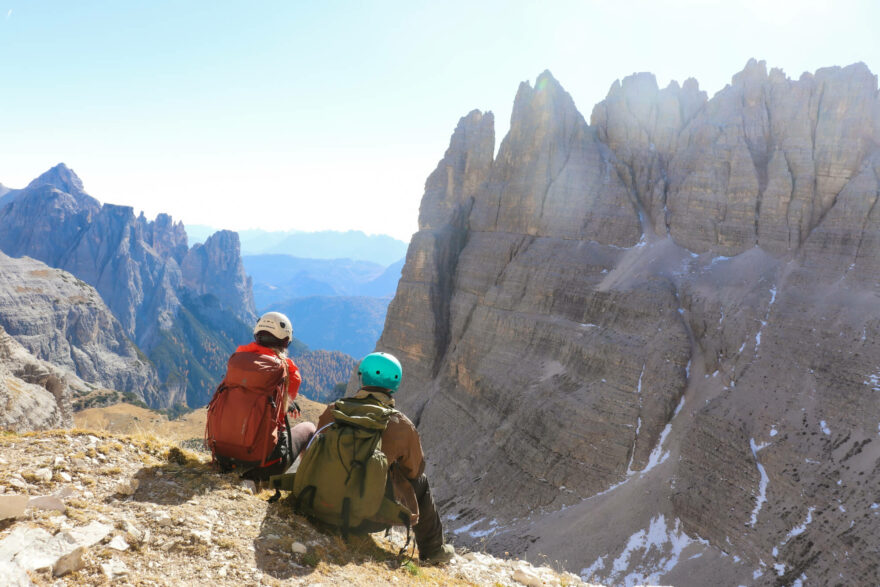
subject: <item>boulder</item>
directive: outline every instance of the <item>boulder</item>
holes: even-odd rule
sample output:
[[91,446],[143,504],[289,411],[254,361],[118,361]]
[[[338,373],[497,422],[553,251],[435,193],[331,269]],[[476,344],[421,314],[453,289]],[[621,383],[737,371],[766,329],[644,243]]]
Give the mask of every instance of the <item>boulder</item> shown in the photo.
[[18,517],[22,515],[28,506],[30,498],[26,495],[5,494],[0,496],[0,520]]

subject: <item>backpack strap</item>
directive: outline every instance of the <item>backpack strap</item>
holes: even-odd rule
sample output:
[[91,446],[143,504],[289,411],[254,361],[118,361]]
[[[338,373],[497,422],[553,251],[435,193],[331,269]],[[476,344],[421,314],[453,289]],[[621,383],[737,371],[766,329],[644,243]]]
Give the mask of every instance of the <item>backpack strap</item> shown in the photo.
[[[315,497],[316,488],[313,484],[304,489],[296,499],[295,505],[295,509],[301,512],[305,512],[307,513],[313,510],[313,506]],[[307,505],[308,510],[303,509],[302,505]]]
[[[286,415],[285,407],[287,396],[289,374],[287,360],[279,351],[274,351],[276,357],[281,363],[283,374],[281,385],[282,390],[280,400],[277,404],[274,397],[270,399],[270,404],[275,411],[274,417],[277,421],[279,415],[283,411],[288,434],[288,445],[292,452],[290,442],[291,440],[290,425]],[[269,464],[267,460],[270,455],[266,455],[258,467],[264,467]]]
[[316,431],[314,435],[310,439],[303,452],[307,450],[318,436],[320,434],[326,429],[336,423],[332,421],[331,422],[322,427]]
[[[268,499],[268,503],[274,503],[280,500],[281,496],[281,489],[282,483],[278,478],[285,475],[279,475],[270,477],[270,485],[275,488],[275,494]],[[292,454],[292,433],[289,419],[286,412],[284,417],[285,421],[285,425],[287,430],[287,443],[289,455],[291,456],[291,465],[295,458]],[[292,482],[291,484],[291,490],[292,488]]]
[[276,355],[279,359],[281,361],[284,374],[282,380],[283,388],[283,392],[287,395],[289,380],[289,371],[288,360],[280,351],[276,351]]
[[407,532],[406,542],[405,543],[398,553],[398,557],[402,556],[405,552],[407,548],[411,541],[412,533],[412,527],[410,521],[410,517],[407,512],[400,512],[399,518],[403,523],[406,526]]

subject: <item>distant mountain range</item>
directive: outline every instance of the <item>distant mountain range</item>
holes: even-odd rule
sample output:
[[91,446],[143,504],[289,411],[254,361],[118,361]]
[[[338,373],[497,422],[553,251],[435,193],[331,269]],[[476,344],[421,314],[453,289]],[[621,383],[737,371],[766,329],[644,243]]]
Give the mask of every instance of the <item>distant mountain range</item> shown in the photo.
[[313,348],[341,351],[358,359],[373,350],[384,325],[386,310],[400,278],[403,259],[385,268],[374,263],[347,259],[305,259],[282,255],[256,255],[243,257],[245,269],[252,279],[255,301],[260,312],[274,310],[285,312],[293,322],[296,336]]
[[346,259],[307,259],[281,255],[254,255],[243,257],[244,269],[252,279],[256,306],[261,311],[269,310],[269,306],[294,298],[316,296],[364,296],[380,298],[389,298],[394,294],[403,264],[403,259],[386,267],[371,262]]
[[390,298],[327,296],[314,296],[297,298],[278,303],[275,308],[289,316],[293,322],[296,336],[314,348],[334,350],[340,351],[359,359],[372,351],[382,331]]
[[[385,266],[400,260],[405,256],[408,244],[384,234],[368,235],[360,231],[322,231],[316,232],[286,231],[238,230],[242,255],[285,254],[301,258],[322,259],[351,259],[371,262]],[[213,227],[202,225],[187,225],[186,230],[190,240],[190,245],[200,242],[216,231]]]

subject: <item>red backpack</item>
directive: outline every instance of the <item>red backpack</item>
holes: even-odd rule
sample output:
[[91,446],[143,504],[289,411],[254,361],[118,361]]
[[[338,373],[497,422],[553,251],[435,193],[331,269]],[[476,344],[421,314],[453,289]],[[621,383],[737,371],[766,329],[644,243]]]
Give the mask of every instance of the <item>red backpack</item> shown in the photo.
[[205,434],[205,445],[223,469],[250,468],[264,465],[278,442],[278,423],[284,409],[288,378],[288,367],[286,358],[249,352],[236,352],[229,358],[226,375],[215,392],[208,406]]

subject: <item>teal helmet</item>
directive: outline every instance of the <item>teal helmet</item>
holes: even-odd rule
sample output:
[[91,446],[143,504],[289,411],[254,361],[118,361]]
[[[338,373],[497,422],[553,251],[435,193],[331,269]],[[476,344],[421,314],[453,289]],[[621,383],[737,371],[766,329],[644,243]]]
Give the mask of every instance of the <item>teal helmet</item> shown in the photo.
[[380,387],[386,389],[391,393],[395,392],[399,387],[402,376],[402,368],[400,363],[393,355],[382,352],[375,352],[368,355],[361,360],[358,369],[358,374],[362,386],[371,386]]

